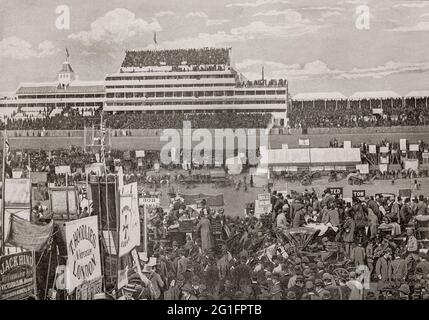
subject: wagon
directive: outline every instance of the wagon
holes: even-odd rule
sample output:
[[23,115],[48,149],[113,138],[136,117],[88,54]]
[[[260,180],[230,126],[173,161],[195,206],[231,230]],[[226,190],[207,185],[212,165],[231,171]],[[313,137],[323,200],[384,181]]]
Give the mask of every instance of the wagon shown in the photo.
[[350,176],[348,179],[348,184],[351,185],[360,185],[364,184],[364,180],[362,178],[355,176]]

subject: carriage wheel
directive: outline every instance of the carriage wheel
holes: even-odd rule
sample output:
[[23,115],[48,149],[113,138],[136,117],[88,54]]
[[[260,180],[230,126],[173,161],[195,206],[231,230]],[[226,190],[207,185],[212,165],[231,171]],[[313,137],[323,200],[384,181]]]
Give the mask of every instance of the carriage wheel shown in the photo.
[[346,269],[342,268],[337,268],[333,270],[333,274],[338,278],[347,279],[349,277],[349,273]]

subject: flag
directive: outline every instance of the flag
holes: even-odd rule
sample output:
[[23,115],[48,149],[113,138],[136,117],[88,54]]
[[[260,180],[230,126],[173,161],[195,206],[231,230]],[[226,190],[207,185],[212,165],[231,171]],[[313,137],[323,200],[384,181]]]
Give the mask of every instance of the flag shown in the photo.
[[156,46],[157,42],[157,36],[155,31],[154,33],[153,40]]
[[66,51],[66,56],[68,60],[69,57],[69,52],[67,48],[65,49]]
[[310,144],[310,140],[308,139],[299,139],[299,145],[302,146],[309,146]]
[[13,214],[12,214],[10,218],[10,231],[8,235],[7,243],[14,246],[21,247],[28,250],[41,251],[45,245],[48,241],[52,233],[53,229],[53,220],[51,220],[49,224],[45,225],[37,225],[27,221]]

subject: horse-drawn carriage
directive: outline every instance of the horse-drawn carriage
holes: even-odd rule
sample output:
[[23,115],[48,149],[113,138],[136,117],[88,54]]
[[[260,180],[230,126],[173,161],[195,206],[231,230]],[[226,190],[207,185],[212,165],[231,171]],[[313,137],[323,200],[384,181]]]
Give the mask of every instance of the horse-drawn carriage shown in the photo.
[[354,173],[350,173],[347,177],[347,181],[349,185],[361,185],[367,183],[372,183],[372,182],[375,178],[369,179],[369,176],[366,174]]
[[328,182],[336,182],[341,180],[345,178],[346,172],[342,171],[337,171],[333,170],[335,171],[331,171],[328,180]]
[[314,171],[316,172],[311,172],[307,174],[304,174],[304,175],[301,180],[301,184],[305,186],[310,185],[311,185],[313,180],[321,177],[321,172],[319,171]]

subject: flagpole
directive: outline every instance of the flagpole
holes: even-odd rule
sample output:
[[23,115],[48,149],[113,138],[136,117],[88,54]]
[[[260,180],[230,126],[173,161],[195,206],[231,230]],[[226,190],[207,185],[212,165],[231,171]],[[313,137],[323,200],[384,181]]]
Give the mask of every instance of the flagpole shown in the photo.
[[1,243],[1,254],[4,255],[5,253],[5,178],[6,152],[6,130],[5,128],[3,135],[3,149],[2,170],[2,198],[1,219],[1,223],[2,227],[1,232],[2,236]]

